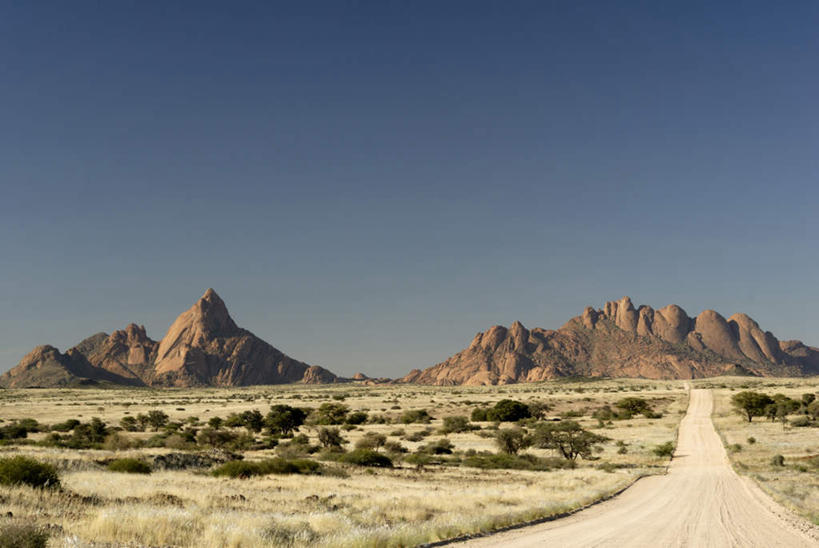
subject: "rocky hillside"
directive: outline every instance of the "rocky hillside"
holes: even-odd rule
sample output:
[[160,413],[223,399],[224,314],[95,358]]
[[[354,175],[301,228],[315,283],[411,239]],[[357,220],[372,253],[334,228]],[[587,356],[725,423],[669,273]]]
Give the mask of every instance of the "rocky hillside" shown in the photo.
[[692,319],[680,306],[670,305],[658,310],[643,305],[636,310],[628,296],[618,301],[608,302],[601,311],[589,308],[557,330],[527,329],[517,321],[509,327],[495,326],[475,337],[469,347],[441,363],[422,371],[414,370],[400,380],[424,384],[451,385],[459,384],[482,385],[537,381],[566,376],[640,377],[658,379],[693,378],[726,374],[744,374],[766,376],[795,376],[819,374],[819,349],[806,346],[798,341],[780,341],[745,314],[736,314],[727,319],[709,309]]
[[146,335],[145,328],[134,324],[111,334],[99,333],[86,339],[63,354],[52,346],[42,346],[33,350],[15,367],[0,377],[0,386],[12,388],[70,386],[105,383],[147,386],[235,386],[300,382],[307,383],[326,383],[339,381],[338,377],[325,369],[294,360],[248,331],[238,327],[230,316],[224,303],[214,290],[209,289],[193,306],[178,317],[161,341],[153,341]]

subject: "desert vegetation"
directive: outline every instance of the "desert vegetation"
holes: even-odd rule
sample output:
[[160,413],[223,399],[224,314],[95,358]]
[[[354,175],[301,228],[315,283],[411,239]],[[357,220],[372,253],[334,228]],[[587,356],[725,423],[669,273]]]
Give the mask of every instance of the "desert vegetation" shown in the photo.
[[805,379],[726,379],[699,381],[700,386],[713,388],[715,392],[714,423],[724,442],[735,470],[755,481],[776,500],[819,525],[819,403],[819,378]]
[[3,475],[9,461],[43,479],[30,482],[16,479],[0,481],[0,499],[11,514],[0,517],[3,534],[62,540],[137,545],[210,546],[324,545],[329,546],[412,545],[491,529],[568,511],[616,492],[642,475],[664,473],[670,454],[656,449],[672,443],[688,399],[680,381],[587,381],[577,380],[497,387],[425,387],[409,385],[278,386],[223,389],[142,389],[6,390],[0,393],[0,478],[28,476]]

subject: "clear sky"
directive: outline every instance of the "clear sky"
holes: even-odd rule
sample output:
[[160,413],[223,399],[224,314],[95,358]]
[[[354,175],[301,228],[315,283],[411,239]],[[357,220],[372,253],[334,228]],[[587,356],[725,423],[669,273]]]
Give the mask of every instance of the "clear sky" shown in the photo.
[[384,2],[370,2],[0,2],[0,371],[10,368],[35,345],[49,343],[64,350],[92,333],[143,323],[155,340],[161,338],[174,318],[211,286],[223,297],[237,322],[297,359],[322,365],[340,374],[398,375],[438,362],[467,345],[475,333],[498,323],[556,328],[588,306],[630,295],[636,304],[679,304],[692,315],[711,307],[726,315],[743,310],[778,336],[819,344],[819,2]]

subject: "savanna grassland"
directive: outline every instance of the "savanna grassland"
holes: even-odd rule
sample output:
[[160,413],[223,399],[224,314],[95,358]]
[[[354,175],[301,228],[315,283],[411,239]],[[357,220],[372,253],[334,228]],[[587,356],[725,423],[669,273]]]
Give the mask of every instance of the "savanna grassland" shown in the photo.
[[[713,388],[715,395],[714,424],[721,436],[735,470],[754,479],[773,499],[819,525],[819,404],[812,404],[819,396],[819,377],[803,379],[734,379],[725,378],[695,382],[698,387]],[[767,395],[772,401],[761,406],[761,414],[749,421],[732,406],[732,397],[744,391]]]
[[[563,513],[615,493],[643,475],[664,473],[688,399],[684,381],[603,380],[553,382],[495,387],[429,387],[410,385],[297,385],[215,389],[48,389],[0,391],[0,458],[24,456],[54,467],[60,486],[33,487],[12,481],[0,486],[1,524],[9,534],[24,535],[30,526],[48,534],[50,546],[268,546],[272,545],[407,546],[496,529],[503,526]],[[570,449],[560,440],[573,439]]]

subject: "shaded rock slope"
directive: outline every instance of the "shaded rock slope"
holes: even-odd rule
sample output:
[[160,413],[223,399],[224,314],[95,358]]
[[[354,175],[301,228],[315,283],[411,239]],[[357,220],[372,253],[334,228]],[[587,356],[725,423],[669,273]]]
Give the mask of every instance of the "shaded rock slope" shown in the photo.
[[237,326],[229,314],[225,304],[213,289],[209,289],[194,305],[177,318],[160,342],[148,338],[144,327],[132,324],[111,334],[99,333],[84,340],[64,353],[51,346],[39,346],[24,357],[18,365],[0,377],[0,386],[11,388],[75,386],[105,383],[144,386],[236,386],[291,383],[329,383],[341,380],[328,370],[292,359],[250,332]]
[[745,314],[736,314],[727,319],[710,309],[691,319],[677,304],[656,310],[648,306],[634,307],[630,298],[625,297],[619,301],[608,302],[600,311],[590,307],[557,330],[527,329],[517,321],[509,327],[495,326],[476,336],[468,347],[443,362],[424,370],[413,370],[400,381],[439,385],[488,385],[538,381],[569,376],[606,377],[630,377],[660,379],[696,378],[729,374],[741,374],[765,376],[799,376],[819,374],[819,349],[807,346],[799,341],[780,341]]

